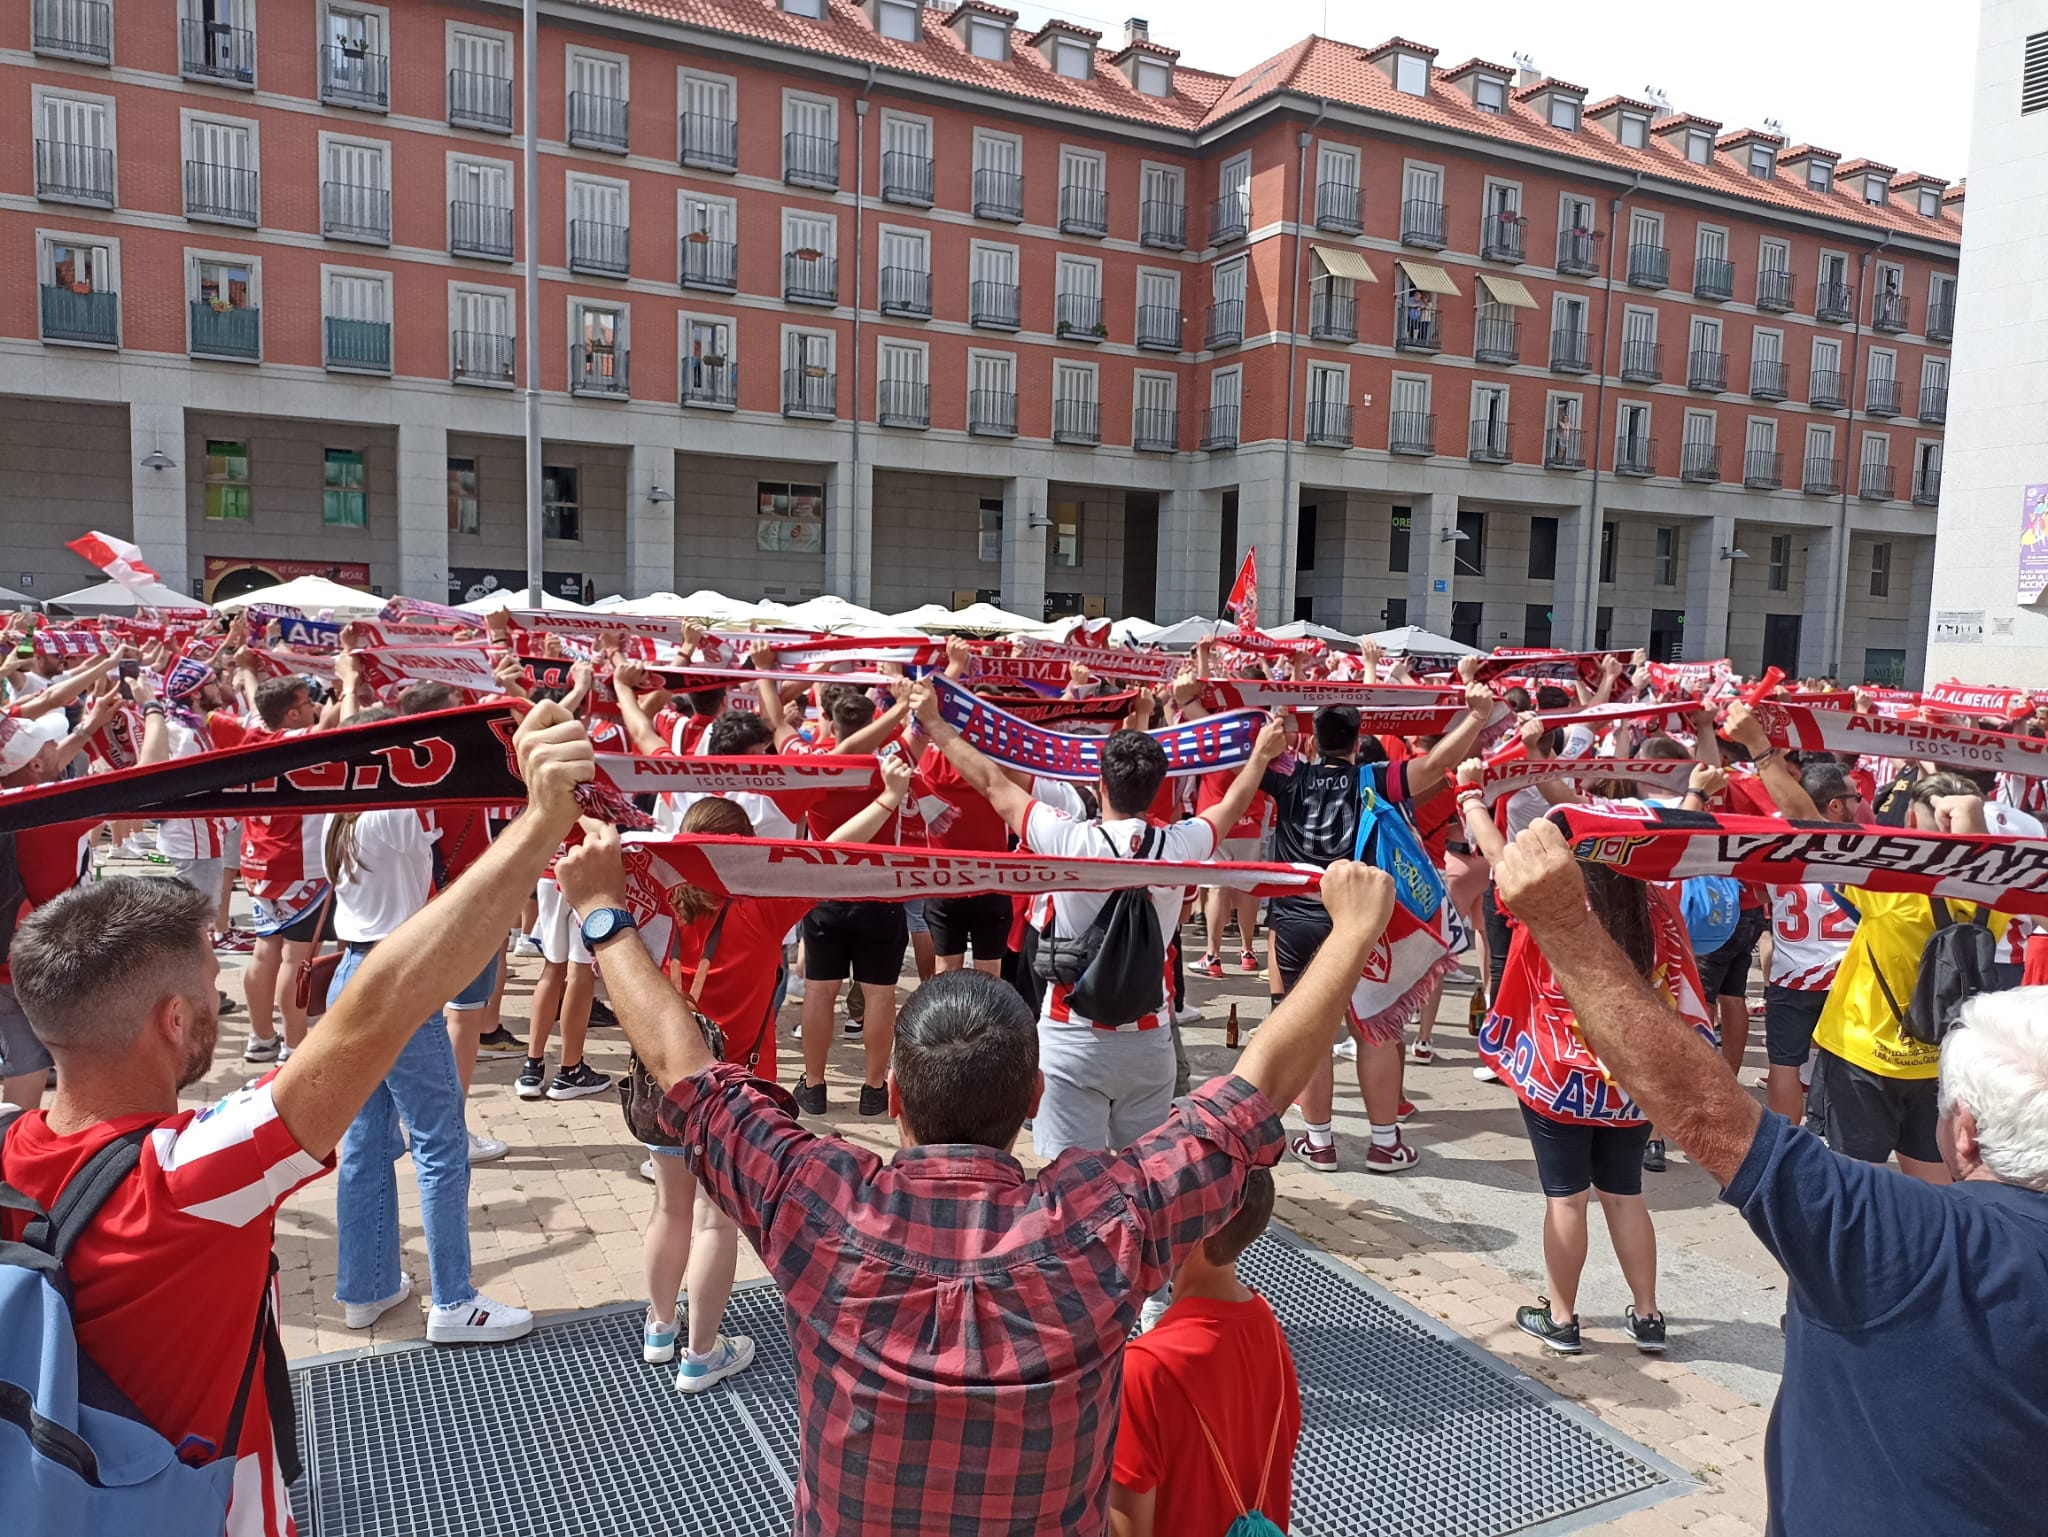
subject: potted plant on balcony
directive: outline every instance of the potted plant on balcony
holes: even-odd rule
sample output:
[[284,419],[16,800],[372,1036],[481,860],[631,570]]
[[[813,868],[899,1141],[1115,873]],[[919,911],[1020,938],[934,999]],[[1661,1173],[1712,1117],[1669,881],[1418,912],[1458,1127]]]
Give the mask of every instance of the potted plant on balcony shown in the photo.
[[685,238],[690,243],[701,245],[707,245],[710,240],[709,232],[699,229],[690,231]]
[[213,312],[223,314],[229,312],[233,307],[232,301],[226,295],[217,293],[209,296],[206,301],[209,307]]
[[1105,322],[1097,321],[1090,329],[1092,335],[1099,339],[1107,337],[1107,328]]
[[795,259],[806,262],[814,262],[820,260],[823,254],[819,249],[811,247],[804,247],[796,250],[791,253]]
[[1072,322],[1063,318],[1056,321],[1056,335],[1064,337],[1070,333],[1073,328]]

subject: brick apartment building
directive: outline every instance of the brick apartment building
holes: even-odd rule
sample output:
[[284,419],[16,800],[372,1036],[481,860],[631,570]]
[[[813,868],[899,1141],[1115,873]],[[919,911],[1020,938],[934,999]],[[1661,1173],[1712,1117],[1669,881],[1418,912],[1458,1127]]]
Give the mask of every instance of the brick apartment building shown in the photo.
[[[1426,45],[1307,39],[1237,78],[1193,69],[1136,21],[1121,40],[1055,20],[1033,34],[987,0],[931,10],[903,0],[543,0],[539,41],[540,367],[550,585],[577,592],[715,589],[792,600],[827,590],[888,610],[983,593],[1024,612],[1212,613],[1244,547],[1259,546],[1263,610],[1360,630],[1414,621],[1484,644],[1607,643],[1917,679],[1928,599],[1963,192],[1932,178],[1476,59],[1445,69]],[[0,0],[0,65],[17,127],[0,146],[0,252],[36,280],[0,294],[0,581],[47,597],[89,577],[61,545],[87,526],[129,535],[179,587],[216,596],[311,566],[424,597],[524,579],[520,8],[490,1]]]

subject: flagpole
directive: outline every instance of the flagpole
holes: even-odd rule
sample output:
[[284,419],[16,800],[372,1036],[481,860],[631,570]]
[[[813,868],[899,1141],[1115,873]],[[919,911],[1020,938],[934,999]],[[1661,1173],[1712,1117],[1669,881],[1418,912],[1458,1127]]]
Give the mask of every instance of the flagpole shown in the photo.
[[540,227],[539,207],[538,128],[540,97],[538,74],[538,0],[523,0],[524,151],[523,158],[525,244],[524,261],[526,536],[527,601],[535,610],[545,606],[542,594],[543,573],[542,448],[539,339],[541,316],[539,243]]

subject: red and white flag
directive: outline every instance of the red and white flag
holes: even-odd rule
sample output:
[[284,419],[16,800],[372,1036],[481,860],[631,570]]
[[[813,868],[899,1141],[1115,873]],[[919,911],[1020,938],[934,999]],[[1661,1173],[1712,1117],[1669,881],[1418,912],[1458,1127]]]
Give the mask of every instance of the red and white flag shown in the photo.
[[101,570],[111,579],[137,592],[160,581],[159,574],[144,561],[139,546],[97,531],[92,531],[67,543],[67,547]]
[[1239,628],[1247,631],[1256,630],[1258,626],[1258,607],[1256,559],[1256,545],[1248,548],[1225,605],[1226,612],[1235,618]]

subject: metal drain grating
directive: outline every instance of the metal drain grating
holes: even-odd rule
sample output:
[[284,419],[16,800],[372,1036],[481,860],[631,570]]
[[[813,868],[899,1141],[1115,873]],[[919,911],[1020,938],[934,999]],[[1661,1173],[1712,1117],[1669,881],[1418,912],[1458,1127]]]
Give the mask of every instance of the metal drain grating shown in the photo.
[[[550,1321],[514,1345],[448,1351],[414,1345],[316,1359],[292,1371],[308,1471],[290,1494],[303,1537],[701,1537],[780,1537],[788,1532],[798,1456],[793,1361],[776,1292],[759,1283],[735,1291],[725,1328],[756,1340],[756,1364],[717,1390],[690,1396],[672,1390],[673,1368],[644,1365],[639,1357],[640,1306],[628,1305]],[[1304,1399],[1304,1430],[1296,1458],[1295,1537],[1470,1537],[1561,1532],[1652,1504],[1688,1487],[1678,1470],[1334,1261],[1276,1229],[1244,1256],[1241,1273],[1273,1301],[1291,1340]]]

